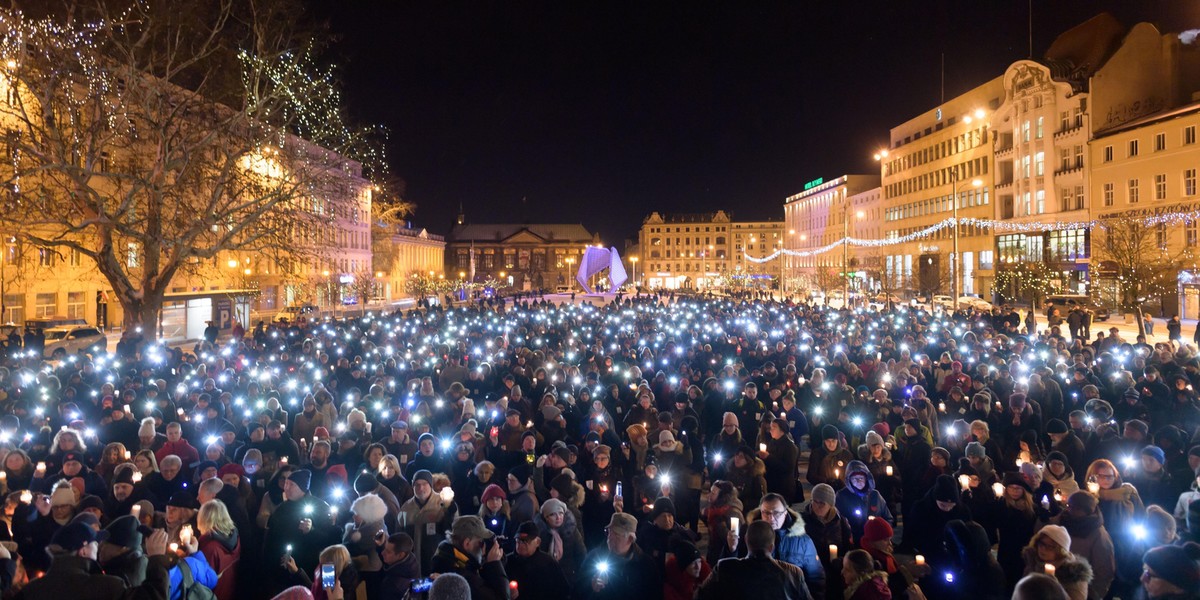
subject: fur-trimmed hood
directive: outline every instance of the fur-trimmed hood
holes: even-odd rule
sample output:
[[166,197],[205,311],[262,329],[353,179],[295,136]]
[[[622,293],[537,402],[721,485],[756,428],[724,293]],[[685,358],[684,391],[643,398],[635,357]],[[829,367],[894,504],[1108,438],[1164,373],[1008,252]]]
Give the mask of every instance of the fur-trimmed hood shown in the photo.
[[859,460],[865,463],[880,462],[887,462],[892,460],[892,454],[885,443],[880,458],[876,460],[872,458],[869,445],[864,443],[857,446],[857,456]]
[[[787,510],[788,514],[785,520],[784,526],[787,530],[786,537],[801,537],[807,535],[804,520],[798,512],[790,507]],[[747,524],[762,519],[761,513],[761,509],[756,508],[746,513],[746,520]]]
[[360,497],[354,501],[351,507],[351,511],[362,519],[366,523],[382,522],[387,514],[387,507],[385,502],[377,495],[373,493],[369,493]]

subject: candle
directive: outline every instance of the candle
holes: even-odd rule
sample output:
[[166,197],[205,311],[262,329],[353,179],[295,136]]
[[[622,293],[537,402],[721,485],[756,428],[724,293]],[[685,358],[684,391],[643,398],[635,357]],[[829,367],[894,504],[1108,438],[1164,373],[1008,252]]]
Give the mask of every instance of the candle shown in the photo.
[[131,515],[136,519],[140,520],[141,507],[139,504],[135,504],[131,510]]
[[134,484],[140,483],[143,477],[141,471],[135,471],[132,475],[132,480]]
[[965,474],[959,476],[958,480],[961,487],[964,491],[968,489],[970,484],[970,476]]
[[919,554],[915,556],[915,564],[919,566],[921,566],[925,565],[925,559],[924,555]]
[[1046,563],[1044,566],[1045,574],[1051,576],[1055,576],[1056,572],[1056,568],[1053,564]]
[[1060,490],[1056,489],[1054,493],[1054,500],[1057,502],[1062,502],[1062,495]]
[[43,474],[45,472],[47,467],[45,462],[38,462],[36,466],[36,470],[39,474]]
[[730,530],[735,536],[739,534],[740,524],[740,519],[737,517],[730,517]]
[[288,456],[284,456],[280,458],[279,462],[284,465],[288,464]]
[[947,412],[946,411],[946,406],[944,402],[939,402],[938,407],[939,411],[943,413]]
[[7,477],[7,475],[6,471],[0,471],[0,482],[6,481]]
[[894,471],[893,466],[889,465],[885,467],[885,472],[887,476],[892,476]]
[[759,446],[759,451],[762,452],[766,452],[767,450],[767,445],[764,443],[760,443]]
[[1097,494],[1100,490],[1100,485],[1096,482],[1088,482],[1087,487],[1088,485],[1088,491],[1093,494]]
[[131,412],[131,408],[129,404],[124,404],[123,406],[123,410],[126,414]]
[[176,543],[169,543],[169,548],[172,553],[178,553],[179,545]]
[[835,479],[840,477],[840,471],[839,469],[835,469],[834,471],[834,475]]
[[33,497],[30,491],[26,490],[21,493],[20,497],[20,501],[25,504],[31,504]]
[[1001,496],[1004,491],[1004,485],[1001,483],[994,483],[992,486],[992,490],[997,497]]
[[124,451],[124,456],[125,460],[131,460],[132,456],[132,452],[128,450]]
[[192,534],[192,527],[186,524],[181,527],[180,532],[180,541],[184,546],[189,545],[191,540]]
[[838,547],[834,544],[829,544],[829,551],[830,559],[835,561],[838,557]]

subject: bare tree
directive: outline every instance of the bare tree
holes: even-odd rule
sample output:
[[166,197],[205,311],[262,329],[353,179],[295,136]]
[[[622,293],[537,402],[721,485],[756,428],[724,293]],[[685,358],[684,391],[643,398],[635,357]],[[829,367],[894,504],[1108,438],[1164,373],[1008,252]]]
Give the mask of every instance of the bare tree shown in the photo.
[[362,163],[378,172],[381,157],[373,130],[353,127],[343,117],[334,73],[318,65],[311,42],[295,43],[283,0],[203,0],[181,3],[164,0],[61,0],[39,17],[0,8],[0,52],[6,59],[0,78],[6,95],[0,105],[0,120],[9,128],[0,178],[7,186],[0,223],[25,242],[63,252],[76,251],[95,264],[122,305],[126,326],[155,331],[164,296],[176,275],[202,273],[224,251],[239,250],[283,266],[318,260],[329,243],[323,236],[339,211],[371,194],[358,172]]
[[833,291],[842,289],[844,280],[837,268],[831,267],[817,267],[810,279],[812,283],[823,295],[827,304],[830,295]]
[[1043,297],[1061,292],[1061,275],[1055,273],[1048,265],[1040,261],[1023,261],[1012,265],[1005,265],[996,272],[996,287],[1006,300],[1028,300],[1032,309],[1041,306]]
[[1102,219],[1097,228],[1093,230],[1093,246],[1095,258],[1113,271],[1119,287],[1119,301],[1121,310],[1137,313],[1139,331],[1144,333],[1142,310],[1145,303],[1176,291],[1178,273],[1189,249],[1185,249],[1181,252],[1170,252],[1167,238],[1169,231],[1166,225],[1148,225],[1142,218],[1114,216]]

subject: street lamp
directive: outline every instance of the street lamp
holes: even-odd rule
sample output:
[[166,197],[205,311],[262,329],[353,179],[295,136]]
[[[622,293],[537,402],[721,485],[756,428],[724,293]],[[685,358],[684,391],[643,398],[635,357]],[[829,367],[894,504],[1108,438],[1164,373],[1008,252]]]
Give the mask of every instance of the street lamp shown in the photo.
[[[954,225],[953,238],[953,246],[951,260],[951,279],[952,309],[957,312],[959,299],[959,271],[958,267],[959,255],[959,245],[960,225],[958,221],[958,209],[959,201],[958,196],[960,187],[960,183],[957,169],[950,169],[950,180],[952,187],[952,220]],[[977,188],[983,185],[982,179],[977,178],[970,181],[970,185]]]
[[632,279],[636,287],[638,283],[636,272],[637,263],[639,259],[637,256],[630,256],[629,258],[631,262],[632,266]]

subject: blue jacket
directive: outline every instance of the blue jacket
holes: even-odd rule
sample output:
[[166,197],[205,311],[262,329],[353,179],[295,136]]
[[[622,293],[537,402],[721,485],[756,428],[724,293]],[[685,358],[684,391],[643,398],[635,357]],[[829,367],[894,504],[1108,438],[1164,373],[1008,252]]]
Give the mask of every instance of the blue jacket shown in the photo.
[[[184,559],[190,569],[195,585],[203,585],[211,589],[217,585],[218,576],[209,565],[202,552],[198,552]],[[181,587],[183,579],[182,572],[178,564],[170,568],[169,574],[170,586],[167,600],[178,600],[182,597]]]
[[[837,492],[835,505],[840,515],[848,520],[856,543],[862,536],[866,522],[872,516],[886,520],[889,524],[894,525],[894,519],[885,500],[875,488],[875,482],[869,469],[862,461],[854,460],[848,464],[844,478],[845,486]],[[854,489],[850,482],[850,476],[856,474],[861,474],[865,476],[867,481],[865,489],[861,493]]]

